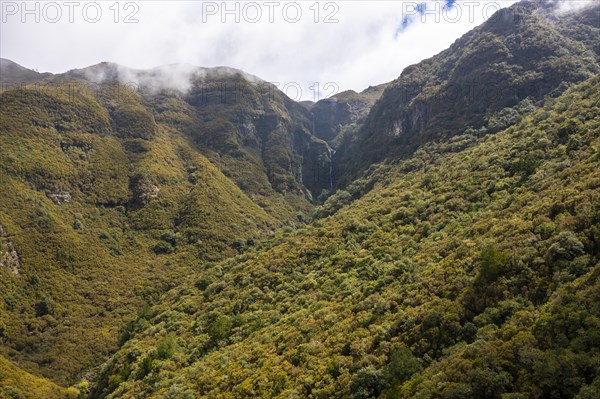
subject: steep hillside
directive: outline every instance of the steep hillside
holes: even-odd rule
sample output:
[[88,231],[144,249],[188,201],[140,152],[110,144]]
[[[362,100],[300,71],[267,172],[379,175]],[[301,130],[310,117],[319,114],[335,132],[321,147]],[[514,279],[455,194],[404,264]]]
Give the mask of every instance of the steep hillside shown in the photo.
[[[327,144],[310,133],[310,113],[271,85],[241,71],[224,68],[209,69],[175,65],[148,71],[135,71],[106,62],[92,67],[45,78],[42,85],[7,87],[0,95],[0,186],[0,269],[3,300],[0,304],[3,343],[0,352],[24,368],[65,385],[72,384],[107,356],[120,338],[119,327],[145,303],[154,301],[163,291],[178,284],[184,275],[210,267],[209,263],[235,254],[284,224],[297,225],[312,208],[312,196],[329,187],[329,161]],[[42,77],[5,59],[3,77],[19,79],[24,83]]]
[[16,86],[38,82],[50,77],[53,74],[47,73],[40,73],[23,67],[8,59],[0,58],[0,91]]
[[0,58],[0,398],[258,398],[595,398],[600,396],[600,285],[600,5],[562,13],[554,0],[524,1],[498,13],[438,55],[405,69],[396,81],[359,92],[347,91],[315,104],[297,104],[267,82],[237,69],[172,65],[141,71],[106,62],[56,75],[41,74]]
[[207,262],[234,255],[241,246],[269,233],[282,223],[249,198],[199,152],[186,134],[152,114],[138,94],[118,85],[108,84],[97,92],[78,80],[60,80],[43,87],[20,88],[0,94],[0,249],[0,300],[1,353],[27,370],[36,372],[62,384],[72,384],[113,350],[119,338],[119,328],[145,301],[152,302],[163,291],[178,284],[188,273],[205,268]]
[[559,13],[553,12],[553,8],[549,7],[543,14],[545,18],[552,20],[556,25],[557,29],[564,35],[572,39],[582,43],[590,50],[596,54],[596,59],[600,60],[600,44],[598,39],[600,36],[600,7],[587,7],[574,13]]
[[339,179],[340,187],[357,177],[357,172],[388,157],[401,157],[411,154],[419,145],[461,134],[468,130],[475,131],[481,135],[504,128],[515,122],[520,112],[519,106],[524,100],[537,101],[548,95],[558,95],[568,84],[586,79],[600,71],[597,54],[593,50],[600,46],[600,19],[596,18],[600,9],[600,5],[592,3],[592,8],[581,10],[575,14],[557,17],[556,2],[525,0],[506,9],[500,10],[484,23],[459,39],[448,49],[429,59],[405,69],[397,80],[389,84],[381,98],[372,109],[365,123],[356,134],[346,136],[336,155],[339,165],[343,165]]
[[374,104],[381,96],[387,84],[383,84],[374,87],[370,87],[359,94],[351,90],[340,93],[328,98],[319,101],[310,107],[313,121],[313,131],[315,135],[330,143],[334,143],[334,141],[344,129],[350,125],[354,125],[363,123],[371,108]]
[[21,398],[24,399],[77,399],[80,393],[78,389],[73,388],[67,389],[62,388],[48,381],[25,372],[9,362],[0,355],[0,398],[5,399]]
[[204,154],[244,191],[267,209],[281,218],[294,219],[298,213],[308,212],[313,196],[318,196],[324,188],[329,188],[327,144],[311,134],[310,125],[311,115],[304,107],[291,100],[274,86],[256,77],[231,68],[199,68],[182,65],[172,65],[145,71],[131,70],[114,64],[104,63],[81,70],[70,71],[67,75],[98,83],[116,81],[138,89],[154,115],[166,124],[176,127],[187,134]]
[[600,262],[600,156],[600,78],[594,77],[536,110],[530,108],[516,126],[483,137],[467,134],[422,147],[408,159],[371,168],[370,173],[330,198],[318,213],[323,217],[296,231],[279,234],[268,242],[192,277],[129,325],[135,335],[104,365],[92,393],[92,398],[192,398],[309,397],[348,398],[504,398],[597,397],[600,391],[599,286]]

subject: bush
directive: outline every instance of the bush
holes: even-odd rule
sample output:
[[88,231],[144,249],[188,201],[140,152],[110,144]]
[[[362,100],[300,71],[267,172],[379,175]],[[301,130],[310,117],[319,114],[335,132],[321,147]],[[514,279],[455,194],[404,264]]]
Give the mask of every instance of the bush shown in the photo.
[[6,294],[3,299],[6,305],[7,309],[12,310],[14,307],[16,303],[16,300],[14,296],[10,294]]
[[554,242],[547,251],[546,256],[549,261],[554,262],[560,260],[572,260],[584,253],[584,246],[574,233],[570,231],[565,231],[560,233],[559,233]]
[[170,231],[163,233],[160,237],[161,240],[166,242],[170,244],[170,245],[174,247],[178,244],[178,239],[177,234],[171,231]]
[[73,226],[74,229],[79,231],[83,230],[83,224],[79,219],[75,219]]
[[478,277],[478,282],[485,284],[493,283],[495,281],[502,275],[505,270],[506,265],[508,261],[508,256],[504,253],[492,247],[487,247],[482,250],[481,255],[480,271]]
[[149,354],[145,357],[144,357],[141,363],[139,373],[137,378],[142,379],[152,371],[153,364],[154,358],[152,355],[153,354]]
[[32,274],[29,278],[29,284],[33,285],[37,285],[39,283],[40,279],[38,275],[36,274]]
[[119,375],[115,374],[108,377],[108,388],[109,392],[111,392],[117,389],[119,385],[123,383],[123,378]]
[[385,378],[382,370],[375,369],[373,366],[368,366],[358,371],[353,375],[350,386],[350,399],[368,399],[379,396],[383,390]]
[[39,317],[50,314],[52,314],[54,310],[54,306],[52,302],[46,297],[43,297],[40,301],[35,304],[35,306],[36,316]]
[[24,393],[20,390],[11,386],[6,385],[8,386],[3,387],[1,391],[0,392],[0,397],[10,399],[25,399],[26,397]]
[[244,250],[245,245],[244,241],[240,240],[241,239],[237,239],[233,241],[232,245],[231,245],[233,249],[235,249],[238,253],[242,253]]
[[386,385],[390,387],[390,389],[395,390],[401,386],[401,384],[408,380],[416,373],[422,370],[421,364],[417,358],[413,356],[412,352],[406,348],[400,348],[392,353],[388,364],[385,368],[385,375]]
[[163,340],[159,342],[156,348],[158,359],[167,359],[172,357],[177,349],[177,345],[175,337],[171,334],[168,334]]
[[204,276],[197,280],[195,285],[199,290],[203,291],[207,289],[209,285],[210,285],[215,281],[209,276]]
[[151,247],[151,249],[154,253],[159,254],[168,254],[173,253],[174,249],[172,245],[166,242],[162,241],[160,241]]
[[536,170],[540,162],[533,154],[528,154],[523,157],[516,160],[512,163],[509,169],[511,175],[519,175],[523,178],[526,178],[535,173]]
[[211,323],[207,329],[208,334],[212,339],[216,341],[224,339],[228,337],[232,326],[232,323],[227,316],[219,316],[216,320]]

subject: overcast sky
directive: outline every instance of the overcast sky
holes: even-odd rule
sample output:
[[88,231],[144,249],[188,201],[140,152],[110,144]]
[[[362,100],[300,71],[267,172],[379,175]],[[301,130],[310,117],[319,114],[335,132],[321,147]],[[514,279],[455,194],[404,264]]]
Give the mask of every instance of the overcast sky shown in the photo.
[[26,11],[20,1],[1,0],[0,56],[39,71],[60,72],[91,65],[103,61],[111,61],[130,67],[144,69],[166,64],[185,63],[201,66],[228,66],[241,69],[282,86],[287,84],[290,97],[297,98],[293,86],[302,88],[302,98],[314,100],[314,82],[319,82],[320,96],[325,96],[337,88],[341,90],[352,89],[359,91],[369,86],[394,80],[405,67],[440,52],[469,30],[478,25],[498,9],[513,4],[515,0],[477,1],[446,0],[440,1],[285,1],[228,2],[192,1],[120,1],[115,8],[115,1],[41,2],[28,2]]

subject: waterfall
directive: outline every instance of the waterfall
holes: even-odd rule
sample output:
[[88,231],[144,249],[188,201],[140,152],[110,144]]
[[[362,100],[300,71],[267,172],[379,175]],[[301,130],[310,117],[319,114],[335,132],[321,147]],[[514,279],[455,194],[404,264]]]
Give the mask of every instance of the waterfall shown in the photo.
[[336,152],[336,150],[331,147],[327,144],[327,148],[329,161],[329,179],[330,191],[334,190],[333,189],[333,157]]
[[[329,145],[326,141],[325,144],[327,148],[329,163],[329,183],[330,191],[334,190],[333,189],[333,157],[336,152],[336,150],[329,146]],[[316,138],[315,118],[314,113],[312,116],[312,133]]]

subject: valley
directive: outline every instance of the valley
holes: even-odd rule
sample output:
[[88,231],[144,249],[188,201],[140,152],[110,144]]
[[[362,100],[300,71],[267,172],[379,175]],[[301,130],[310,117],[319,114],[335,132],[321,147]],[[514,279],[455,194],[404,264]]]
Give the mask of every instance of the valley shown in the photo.
[[296,102],[262,78],[234,68],[174,64],[143,71],[108,62],[55,74],[37,72],[3,58],[0,65],[0,398],[69,398],[74,399],[161,398],[381,398],[594,398],[600,396],[600,150],[600,7],[596,4],[559,15],[552,1],[523,1],[500,11],[439,54],[403,69],[396,80],[357,91],[345,91],[316,102]]

